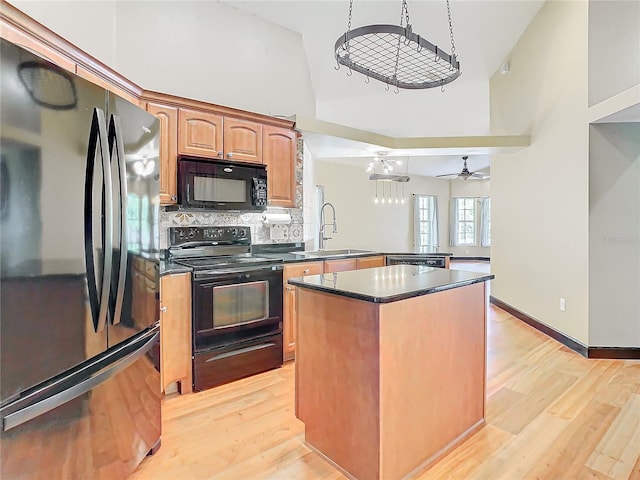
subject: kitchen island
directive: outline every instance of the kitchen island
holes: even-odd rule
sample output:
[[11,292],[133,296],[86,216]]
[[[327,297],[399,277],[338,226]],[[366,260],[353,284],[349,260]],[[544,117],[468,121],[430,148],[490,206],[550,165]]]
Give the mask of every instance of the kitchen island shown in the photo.
[[289,279],[297,288],[296,415],[305,425],[305,438],[308,445],[350,477],[359,479],[400,478],[420,471],[444,455],[484,425],[485,407],[486,303],[485,282],[495,277],[489,274],[404,265],[399,265]]

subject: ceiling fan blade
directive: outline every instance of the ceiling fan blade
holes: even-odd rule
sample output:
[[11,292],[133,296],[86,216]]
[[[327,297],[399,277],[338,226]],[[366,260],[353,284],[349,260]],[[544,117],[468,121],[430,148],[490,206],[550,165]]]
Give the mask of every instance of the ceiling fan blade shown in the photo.
[[490,176],[490,174],[479,172],[474,172],[471,174],[471,178],[482,179],[488,179]]
[[434,177],[448,177],[455,178],[460,174],[458,173],[450,173],[448,174],[437,175]]

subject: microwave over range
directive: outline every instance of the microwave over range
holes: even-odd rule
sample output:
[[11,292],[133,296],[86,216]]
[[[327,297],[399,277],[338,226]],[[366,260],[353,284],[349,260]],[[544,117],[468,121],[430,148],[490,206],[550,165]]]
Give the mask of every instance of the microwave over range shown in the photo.
[[201,159],[190,157],[180,157],[178,168],[178,202],[182,207],[191,208],[204,208],[226,210],[241,210],[264,211],[267,207],[267,174],[265,165],[253,165]]

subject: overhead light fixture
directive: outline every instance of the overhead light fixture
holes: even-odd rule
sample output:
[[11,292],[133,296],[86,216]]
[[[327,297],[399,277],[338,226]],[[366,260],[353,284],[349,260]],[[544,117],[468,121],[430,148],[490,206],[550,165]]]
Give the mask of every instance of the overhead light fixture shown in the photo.
[[386,84],[388,89],[393,86],[397,94],[399,88],[412,89],[423,89],[437,87],[444,88],[444,85],[453,81],[461,75],[460,64],[456,56],[449,0],[446,3],[451,43],[451,55],[412,31],[406,0],[402,0],[400,25],[379,24],[363,26],[351,30],[353,0],[349,1],[348,30],[335,42],[334,51],[338,70],[342,64],[349,69],[348,76],[354,70],[366,76],[368,81],[373,78]]
[[[404,184],[408,182],[411,178],[407,175],[408,169],[408,157],[405,163],[401,160],[390,160],[386,158],[387,152],[378,152],[377,156],[369,163],[366,170],[369,175],[369,179],[375,181],[375,192],[374,203],[389,204],[404,204]],[[399,168],[405,165],[405,170],[404,175],[399,173],[393,173],[395,168]],[[378,183],[381,181],[382,195],[379,199],[378,190]],[[386,196],[386,184],[389,184],[389,197]]]

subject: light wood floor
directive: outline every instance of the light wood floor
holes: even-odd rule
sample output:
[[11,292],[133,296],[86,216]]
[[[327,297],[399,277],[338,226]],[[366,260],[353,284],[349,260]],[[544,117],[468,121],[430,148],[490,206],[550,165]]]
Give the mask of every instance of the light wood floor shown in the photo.
[[[494,306],[490,308],[488,339],[487,426],[422,475],[420,479],[640,479],[640,361],[587,360]],[[281,368],[204,392],[182,396],[174,395],[164,399],[162,445],[156,456],[145,459],[131,479],[320,479],[345,478],[305,446],[303,424],[294,417],[294,365],[290,363]]]

